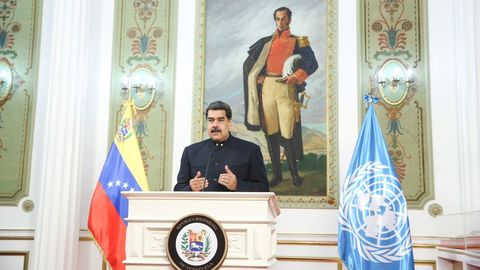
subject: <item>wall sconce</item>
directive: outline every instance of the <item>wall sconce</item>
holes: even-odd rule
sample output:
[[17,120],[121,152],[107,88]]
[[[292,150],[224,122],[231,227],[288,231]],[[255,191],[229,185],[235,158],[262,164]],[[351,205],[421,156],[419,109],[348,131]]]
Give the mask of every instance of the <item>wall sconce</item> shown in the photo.
[[128,76],[123,76],[121,83],[122,96],[128,100],[132,100],[136,108],[140,110],[143,110],[149,107],[155,99],[157,91],[157,84],[153,72],[148,69],[144,67],[140,67],[134,71]]
[[0,108],[2,107],[13,94],[15,90],[13,87],[13,75],[14,75],[10,66],[6,61],[0,60]]
[[416,90],[416,79],[413,75],[413,71],[410,69],[407,70],[403,64],[397,60],[389,60],[383,64],[378,71],[374,77],[370,77],[370,84],[373,82],[376,86],[380,95],[384,101],[391,105],[397,105],[403,102],[406,97],[411,90]]
[[6,83],[7,78],[7,74],[6,71],[2,70],[1,72],[0,70],[0,88],[3,88],[4,86],[7,82]]

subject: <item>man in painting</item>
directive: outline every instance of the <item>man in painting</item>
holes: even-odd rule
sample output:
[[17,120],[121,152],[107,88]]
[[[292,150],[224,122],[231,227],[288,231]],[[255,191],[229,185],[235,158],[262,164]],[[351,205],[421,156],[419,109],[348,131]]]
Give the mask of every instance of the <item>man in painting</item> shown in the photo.
[[232,126],[232,112],[229,105],[221,101],[214,101],[207,107],[205,115],[206,116],[209,139],[193,144],[185,148],[181,159],[181,163],[177,178],[177,183],[174,188],[175,191],[229,191],[252,192],[269,192],[269,186],[262,154],[259,146],[253,143],[237,138],[230,134],[230,130]]
[[304,180],[298,175],[297,160],[303,159],[303,147],[301,130],[299,94],[305,91],[305,81],[318,67],[315,56],[311,48],[307,37],[302,37],[291,35],[289,26],[293,15],[288,7],[282,7],[275,10],[273,15],[276,25],[276,29],[272,36],[264,37],[250,47],[243,68],[245,103],[245,124],[248,130],[258,131],[261,127],[265,134],[270,156],[273,176],[269,186],[276,186],[283,180],[280,157],[280,144],[283,148],[294,186],[300,186]]

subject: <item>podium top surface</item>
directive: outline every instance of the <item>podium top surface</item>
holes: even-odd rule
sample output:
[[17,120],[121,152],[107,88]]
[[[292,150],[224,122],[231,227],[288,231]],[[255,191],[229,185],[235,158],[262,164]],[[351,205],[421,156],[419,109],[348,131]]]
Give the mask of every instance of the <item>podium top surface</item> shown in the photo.
[[146,192],[121,192],[121,194],[129,200],[186,200],[193,201],[197,200],[201,201],[205,200],[218,201],[267,201],[272,211],[278,216],[280,213],[275,193],[271,192],[164,192],[160,191]]

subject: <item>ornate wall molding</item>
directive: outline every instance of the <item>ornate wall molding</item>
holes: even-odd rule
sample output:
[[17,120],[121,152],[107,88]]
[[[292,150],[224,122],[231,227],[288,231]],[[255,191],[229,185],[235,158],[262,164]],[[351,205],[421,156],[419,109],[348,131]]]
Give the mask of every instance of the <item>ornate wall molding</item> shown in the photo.
[[[433,179],[430,119],[430,105],[428,76],[426,25],[426,9],[424,1],[414,0],[362,0],[360,6],[362,49],[360,96],[370,93],[380,98],[379,104],[376,108],[378,120],[383,132],[391,158],[403,187],[404,193],[410,208],[422,208],[430,200],[434,199],[434,183]],[[359,100],[362,116],[366,111],[366,105]]]
[[171,164],[173,133],[174,74],[175,68],[173,59],[175,59],[176,21],[177,5],[176,1],[166,0],[123,0],[116,2],[116,23],[112,77],[110,129],[110,138],[114,133],[120,116],[122,103],[130,98],[134,101],[136,121],[135,127],[150,190],[170,190],[171,180]]
[[41,1],[14,1],[3,1],[0,13],[0,172],[0,205],[17,205],[22,198],[28,195],[31,158],[31,147],[38,68],[33,68],[38,66],[38,48],[40,21]]

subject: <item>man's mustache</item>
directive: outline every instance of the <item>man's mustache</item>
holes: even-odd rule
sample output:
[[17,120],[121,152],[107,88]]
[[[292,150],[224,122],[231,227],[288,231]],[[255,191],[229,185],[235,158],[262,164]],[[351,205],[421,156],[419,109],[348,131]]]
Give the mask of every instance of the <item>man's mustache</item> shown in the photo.
[[211,129],[211,132],[221,132],[221,129],[215,127]]

